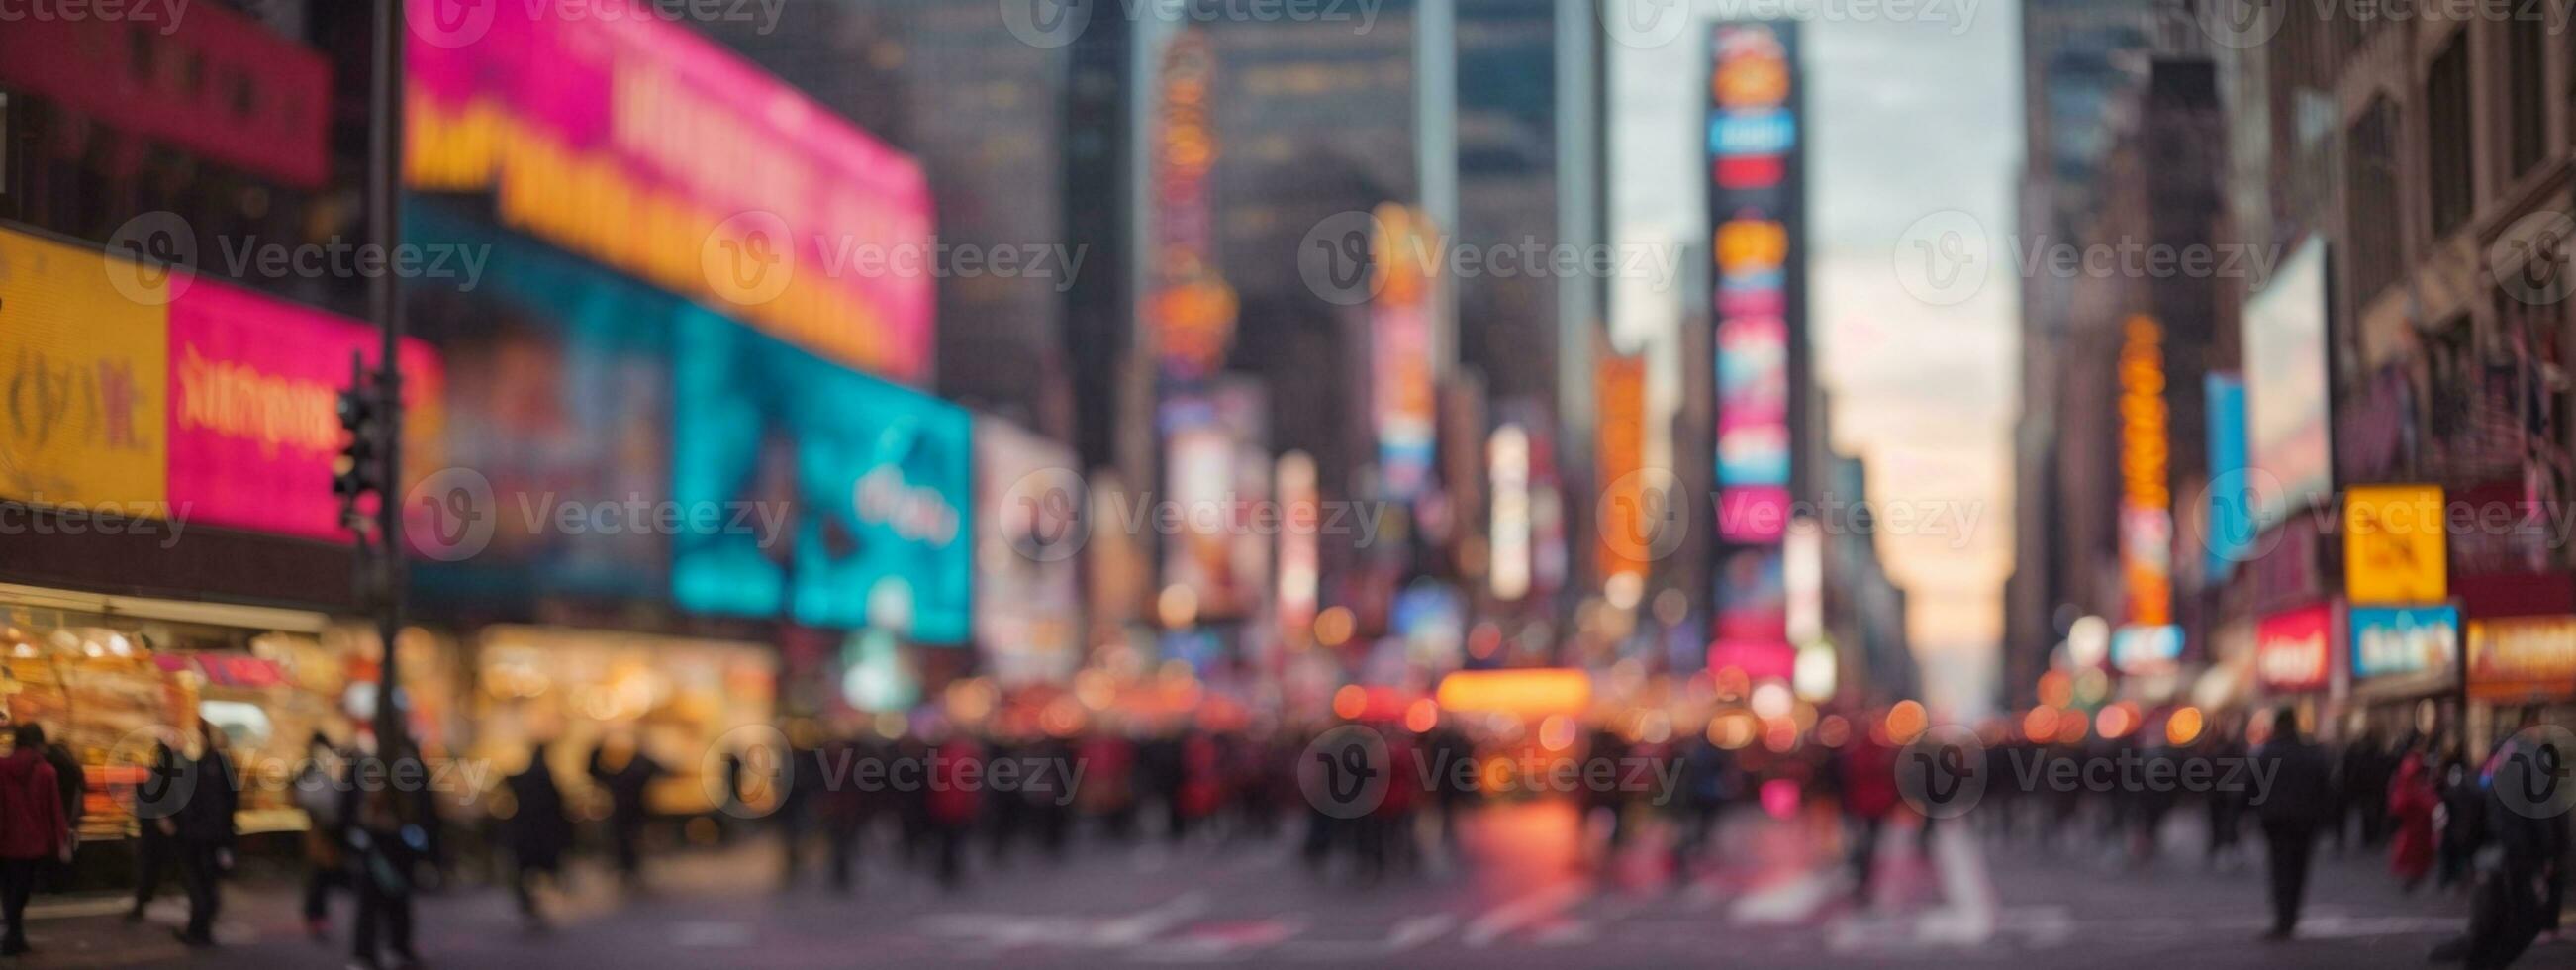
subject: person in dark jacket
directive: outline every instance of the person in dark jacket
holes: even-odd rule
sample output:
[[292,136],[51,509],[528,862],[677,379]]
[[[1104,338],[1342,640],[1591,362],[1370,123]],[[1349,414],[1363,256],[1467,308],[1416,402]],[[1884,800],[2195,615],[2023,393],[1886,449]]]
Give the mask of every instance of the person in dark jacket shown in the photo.
[[309,937],[318,941],[328,938],[328,897],[334,889],[350,889],[346,859],[346,824],[340,811],[346,778],[342,772],[347,760],[318,730],[308,740],[307,758],[292,782],[296,805],[306,813],[308,823],[304,842],[307,869],[302,912]]
[[188,800],[194,781],[191,764],[182,758],[167,739],[155,744],[150,771],[136,789],[133,811],[137,821],[136,882],[133,901],[125,917],[127,922],[139,922],[156,895],[169,867],[176,861],[178,852],[174,829],[161,824],[176,815]]
[[[412,899],[418,867],[428,847],[427,819],[418,817],[420,802],[391,784],[352,785],[343,811],[350,824],[349,841],[358,906],[353,931],[353,965],[366,969],[385,965],[380,958],[389,952],[396,967],[418,965],[412,944]],[[390,756],[380,754],[355,766],[355,776],[361,780],[427,776],[416,750],[397,745]]]
[[74,848],[77,844],[76,836],[84,816],[87,785],[85,773],[78,761],[63,744],[48,741],[41,724],[28,724],[23,728],[42,753],[43,759],[54,769],[59,797],[66,826],[75,834]]
[[71,850],[70,828],[62,811],[56,770],[43,757],[43,733],[33,725],[20,725],[14,732],[15,747],[6,758],[0,758],[0,913],[7,921],[6,939],[0,939],[0,955],[14,956],[31,952],[25,936],[24,912],[40,867],[50,861],[67,861]]
[[515,808],[507,823],[506,838],[514,863],[513,889],[523,918],[533,929],[544,924],[532,889],[538,876],[559,881],[564,851],[574,836],[564,797],[548,762],[548,746],[541,743],[532,748],[527,769],[505,780]]
[[174,816],[161,820],[166,833],[174,836],[190,903],[188,924],[177,934],[182,943],[192,947],[213,946],[212,928],[221,908],[221,874],[230,867],[235,832],[234,819],[238,804],[237,778],[224,751],[224,734],[209,722],[199,720],[201,750],[188,769],[195,777],[190,795]]
[[622,880],[631,888],[641,884],[640,841],[647,817],[646,795],[653,782],[665,771],[629,737],[595,747],[588,760],[587,773],[610,797],[610,832],[616,866]]
[[2252,805],[2257,810],[2266,838],[2270,887],[2275,920],[2265,938],[2284,941],[2293,935],[2299,920],[2310,862],[2321,828],[2338,808],[2331,764],[2321,749],[2301,736],[2295,711],[2284,707],[2274,714],[2271,738],[2254,754],[2259,764],[2268,764],[2274,773],[2270,790],[2259,793]]

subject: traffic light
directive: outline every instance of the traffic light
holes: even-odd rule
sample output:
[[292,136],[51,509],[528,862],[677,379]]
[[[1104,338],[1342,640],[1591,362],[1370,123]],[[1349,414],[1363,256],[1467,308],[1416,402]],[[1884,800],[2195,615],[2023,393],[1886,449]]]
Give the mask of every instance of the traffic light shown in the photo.
[[351,386],[339,394],[337,407],[339,423],[350,435],[334,464],[333,492],[341,500],[343,521],[352,528],[363,530],[365,518],[359,507],[364,495],[383,492],[381,451],[386,413],[378,398],[374,382],[370,380],[361,357],[353,355]]

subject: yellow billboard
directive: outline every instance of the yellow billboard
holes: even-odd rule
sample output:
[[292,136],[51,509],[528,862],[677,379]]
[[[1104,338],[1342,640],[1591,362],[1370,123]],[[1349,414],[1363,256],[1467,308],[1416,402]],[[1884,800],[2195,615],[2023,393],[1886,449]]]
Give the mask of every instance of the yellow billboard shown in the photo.
[[2348,487],[2344,502],[2347,597],[2354,605],[2399,605],[2439,603],[2447,598],[2446,531],[2443,489],[2430,485],[2376,485]]
[[[163,515],[166,492],[167,300],[131,300],[116,287],[107,271],[110,258],[96,251],[0,230],[0,497],[41,505],[84,507],[119,515]],[[167,274],[127,274],[128,279],[166,287]]]

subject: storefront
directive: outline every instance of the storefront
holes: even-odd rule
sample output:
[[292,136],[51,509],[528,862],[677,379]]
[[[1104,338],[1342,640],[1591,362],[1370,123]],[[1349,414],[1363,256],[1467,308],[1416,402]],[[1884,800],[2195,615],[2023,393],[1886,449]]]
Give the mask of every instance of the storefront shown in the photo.
[[2409,607],[2352,607],[2348,612],[2350,689],[2360,726],[2386,742],[2414,735],[2453,735],[2459,730],[2463,713],[2460,698],[2460,617],[2455,605]]
[[547,743],[549,762],[560,780],[585,778],[594,751],[632,748],[664,770],[647,794],[648,808],[657,815],[694,818],[714,811],[725,789],[717,768],[724,754],[745,747],[751,738],[736,731],[775,724],[778,662],[776,650],[763,644],[546,627],[505,625],[485,628],[476,636],[473,657],[477,688],[471,704],[476,731],[465,753],[477,762],[490,764],[495,778],[524,769],[533,744]]
[[[87,840],[113,839],[132,835],[131,796],[161,742],[185,745],[200,719],[223,732],[244,793],[238,824],[245,833],[302,830],[308,822],[293,803],[287,783],[301,767],[315,734],[346,745],[364,732],[373,711],[378,652],[373,631],[354,624],[334,624],[317,612],[90,594],[0,584],[0,699],[10,723],[40,723],[84,765],[91,788],[81,831]],[[404,642],[407,699],[414,737],[432,754],[441,753],[454,732],[455,652],[416,630]]]
[[2576,614],[2469,620],[2466,627],[2466,683],[2470,706],[2468,722],[2472,751],[2484,751],[2496,740],[2532,723],[2576,724]]

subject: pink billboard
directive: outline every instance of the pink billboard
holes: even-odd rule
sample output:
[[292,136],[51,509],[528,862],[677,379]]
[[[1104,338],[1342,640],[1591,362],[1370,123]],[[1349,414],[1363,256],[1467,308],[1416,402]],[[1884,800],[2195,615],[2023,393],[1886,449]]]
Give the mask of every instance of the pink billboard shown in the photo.
[[[346,439],[337,415],[337,394],[349,384],[353,353],[374,364],[381,334],[371,325],[268,298],[200,276],[179,292],[169,311],[168,496],[174,513],[205,524],[326,540],[346,540],[337,499],[332,490],[333,464]],[[417,340],[407,340],[400,351],[406,407],[406,475],[416,478],[435,469],[444,377],[436,352]]]
[[930,190],[917,161],[877,140],[794,88],[632,0],[596,0],[578,17],[566,17],[551,3],[411,4],[407,55],[406,182],[417,191],[491,193],[501,222],[681,295],[834,362],[901,382],[920,383],[931,363],[933,299]]

